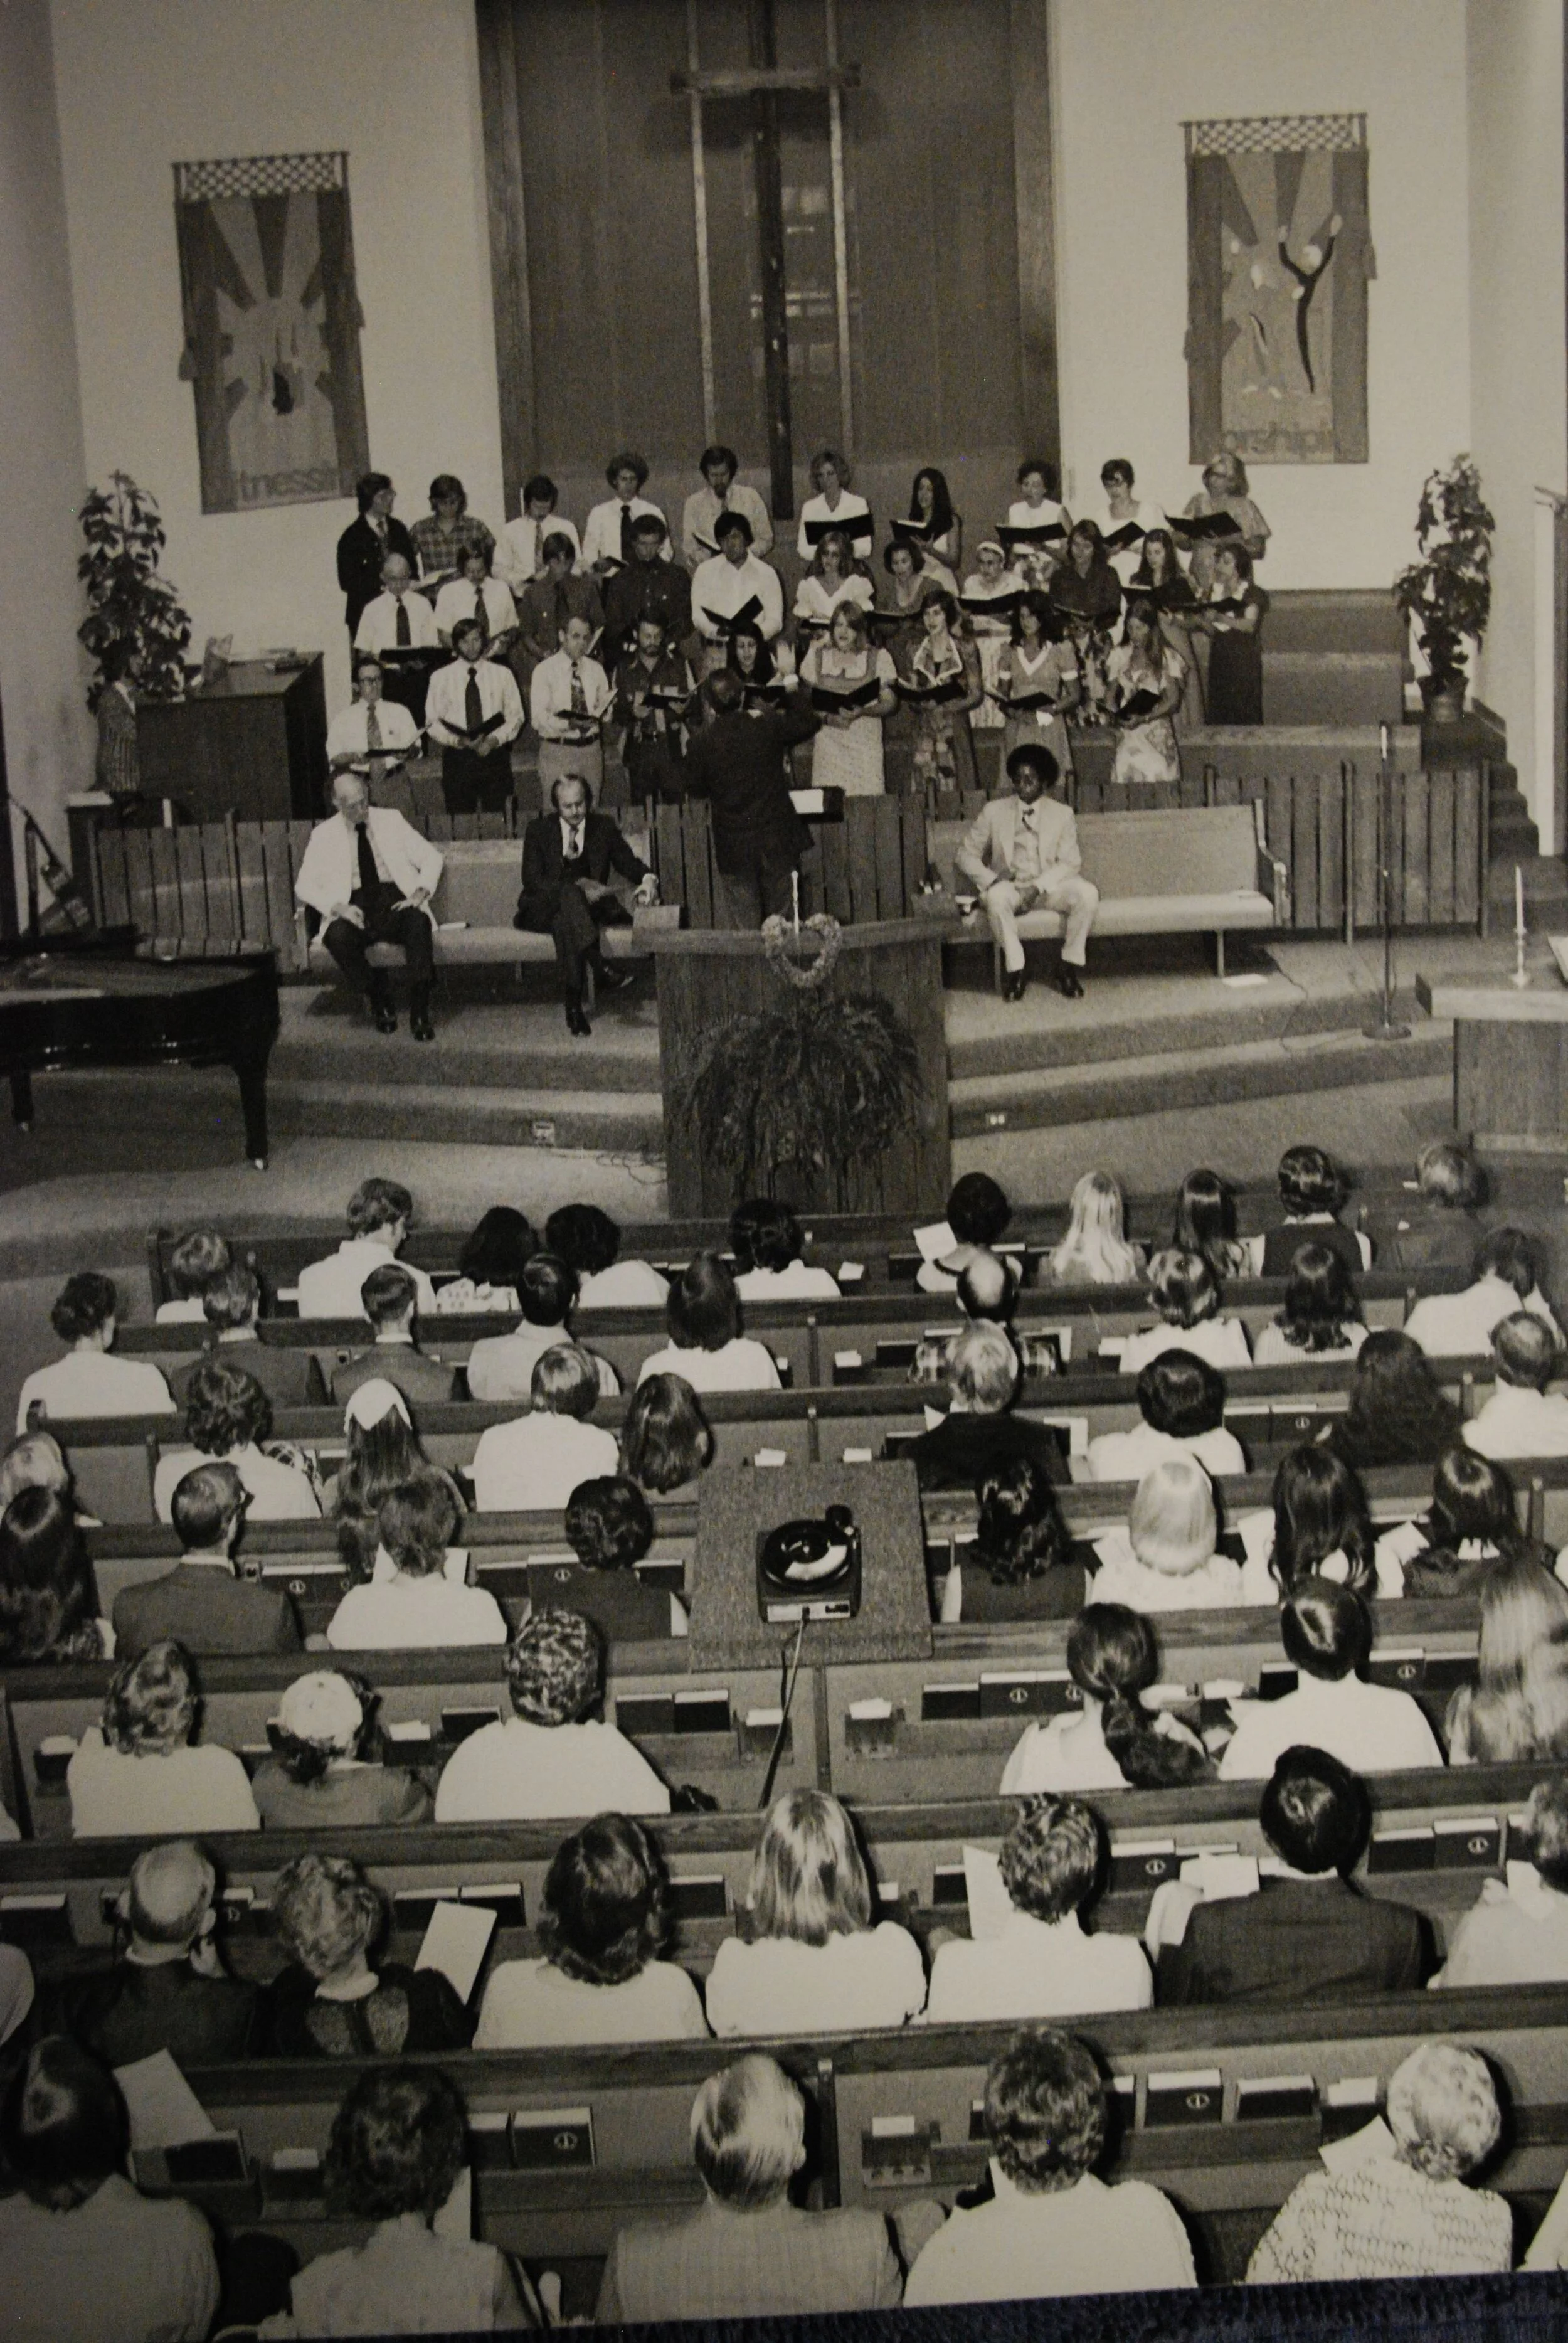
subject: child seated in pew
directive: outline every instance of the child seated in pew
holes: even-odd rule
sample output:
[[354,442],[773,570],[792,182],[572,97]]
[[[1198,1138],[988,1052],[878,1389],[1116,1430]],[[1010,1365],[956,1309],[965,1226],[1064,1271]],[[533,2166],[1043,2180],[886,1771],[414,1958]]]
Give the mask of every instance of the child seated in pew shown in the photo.
[[335,1650],[361,1651],[503,1644],[508,1636],[506,1620],[492,1594],[467,1584],[467,1553],[450,1544],[460,1519],[457,1505],[446,1477],[426,1470],[388,1492],[377,1513],[377,1549],[369,1583],[349,1588],[327,1624],[327,1642]]
[[1154,1628],[1143,1614],[1119,1604],[1096,1601],[1085,1606],[1070,1635],[1066,1651],[1069,1671],[1082,1704],[1028,1727],[1010,1755],[999,1790],[1003,1797],[1051,1792],[1167,1787],[1213,1777],[1216,1767],[1195,1735],[1168,1710],[1151,1716],[1141,1698],[1158,1681],[1159,1652]]
[[458,1259],[458,1275],[436,1288],[435,1311],[441,1315],[487,1312],[516,1312],[520,1309],[519,1292],[524,1268],[540,1250],[539,1241],[527,1217],[514,1207],[502,1205],[487,1208],[467,1240]]
[[1059,2017],[1109,2011],[1145,2009],[1152,2005],[1153,1986],[1148,1961],[1137,1938],[1108,1932],[1091,1934],[1084,1926],[1107,1866],[1103,1827],[1092,1811],[1078,1798],[1050,1796],[1031,1802],[1015,1819],[999,1852],[997,1911],[970,1893],[969,1939],[938,1930],[929,1943],[934,1955],[924,2020],[930,2025]]
[[1526,1554],[1500,1560],[1487,1575],[1481,1591],[1476,1682],[1455,1689],[1444,1723],[1451,1763],[1492,1765],[1568,1758],[1568,1589]]
[[260,1819],[245,1767],[237,1755],[225,1747],[194,1743],[198,1704],[195,1670],[188,1655],[176,1643],[166,1640],[119,1668],[109,1684],[100,1724],[88,1729],[69,1762],[66,1775],[74,1836],[194,1835],[259,1829]]
[[1253,1347],[1253,1360],[1260,1366],[1356,1356],[1367,1335],[1352,1275],[1342,1257],[1328,1246],[1307,1241],[1297,1251],[1290,1265],[1283,1306],[1274,1321],[1260,1332]]
[[1495,1459],[1568,1455],[1568,1397],[1546,1388],[1563,1371],[1563,1351],[1554,1334],[1532,1312],[1519,1310],[1504,1317],[1492,1329],[1491,1344],[1498,1381],[1491,1397],[1464,1426],[1463,1439],[1474,1451]]
[[1251,1363],[1246,1330],[1240,1320],[1219,1316],[1222,1287],[1206,1261],[1199,1254],[1169,1248],[1152,1257],[1149,1273],[1150,1299],[1162,1323],[1128,1337],[1121,1352],[1120,1367],[1122,1373],[1138,1374],[1148,1362],[1166,1350],[1179,1349],[1205,1359],[1218,1369]]
[[1501,1562],[1519,1558],[1552,1572],[1556,1559],[1552,1548],[1521,1532],[1514,1490],[1504,1469],[1458,1443],[1440,1458],[1434,1472],[1431,1503],[1425,1515],[1400,1526],[1378,1543],[1397,1559],[1405,1594],[1426,1598],[1478,1594]]
[[156,1323],[202,1322],[204,1296],[211,1281],[229,1269],[232,1254],[226,1239],[217,1231],[200,1229],[185,1232],[170,1248],[167,1264],[167,1282],[171,1291],[170,1298],[159,1303],[155,1313]]
[[1222,1608],[1243,1601],[1241,1564],[1218,1550],[1219,1528],[1212,1486],[1201,1465],[1191,1455],[1171,1455],[1152,1466],[1139,1483],[1125,1526],[1118,1525],[1092,1540],[1101,1565],[1094,1581],[1094,1599],[1147,1612]]
[[977,1538],[948,1572],[939,1615],[943,1624],[1075,1618],[1082,1607],[1087,1584],[1086,1568],[1070,1555],[1071,1541],[1050,1478],[1030,1457],[1020,1456],[1002,1461],[980,1478],[976,1486],[979,1513]]
[[1137,1482],[1154,1463],[1170,1454],[1189,1453],[1212,1478],[1244,1473],[1247,1464],[1241,1444],[1224,1425],[1225,1387],[1223,1378],[1209,1362],[1188,1351],[1170,1348],[1149,1361],[1139,1373],[1136,1395],[1142,1422],[1133,1432],[1102,1433],[1090,1442],[1087,1453],[1089,1478],[1095,1482]]
[[687,1636],[689,1622],[680,1597],[638,1580],[634,1566],[648,1554],[654,1539],[654,1523],[645,1497],[635,1483],[620,1476],[606,1474],[578,1484],[566,1506],[566,1538],[587,1577],[574,1584],[575,1600],[609,1642],[635,1642]]
[[8,1666],[103,1660],[115,1654],[115,1632],[99,1614],[95,1579],[69,1498],[44,1486],[21,1489],[0,1516],[0,1664]]
[[604,1642],[591,1621],[572,1611],[548,1609],[535,1614],[518,1629],[507,1648],[504,1663],[513,1715],[468,1735],[447,1762],[437,1789],[436,1819],[438,1823],[540,1819],[615,1811],[639,1815],[669,1812],[670,1792],[633,1744],[598,1715],[603,1697]]
[[1285,1749],[1299,1745],[1324,1750],[1360,1774],[1437,1768],[1443,1758],[1424,1712],[1411,1694],[1365,1682],[1363,1674],[1372,1648],[1372,1622],[1362,1599],[1347,1588],[1319,1577],[1302,1580],[1281,1612],[1281,1638],[1285,1657],[1298,1671],[1298,1687],[1279,1698],[1235,1702],[1236,1729],[1220,1762],[1223,1780],[1266,1779]]
[[1040,1262],[1041,1282],[1061,1286],[1131,1283],[1143,1275],[1143,1249],[1126,1241],[1123,1198],[1119,1185],[1110,1175],[1093,1170],[1081,1176],[1072,1190],[1068,1228],[1060,1244]]
[[578,1203],[563,1206],[551,1213],[545,1226],[548,1250],[567,1263],[578,1278],[578,1306],[582,1309],[664,1307],[668,1300],[669,1282],[644,1260],[619,1258],[621,1231],[613,1219],[598,1205]]
[[473,2020],[447,1977],[436,1967],[412,1968],[397,1962],[371,1963],[370,1953],[386,1931],[386,1900],[356,1861],[311,1851],[292,1859],[277,1874],[271,1902],[273,1923],[289,1960],[266,1990],[264,2023],[267,2054],[278,2057],[388,2057],[466,2047],[472,2038]]
[[1265,1232],[1260,1252],[1254,1252],[1256,1273],[1271,1277],[1287,1276],[1299,1244],[1308,1242],[1321,1242],[1337,1252],[1353,1275],[1372,1265],[1372,1242],[1362,1232],[1350,1231],[1339,1218],[1350,1193],[1350,1179],[1324,1151],[1310,1144],[1287,1148],[1280,1161],[1277,1178],[1284,1221]]
[[1523,1835],[1531,1848],[1531,1862],[1510,1860],[1505,1881],[1485,1880],[1477,1902],[1452,1930],[1444,1966],[1431,1981],[1433,1989],[1568,1981],[1568,1784],[1556,1775],[1533,1786],[1524,1815]]
[[1246,1555],[1242,1566],[1243,1601],[1260,1608],[1286,1601],[1309,1578],[1326,1579],[1366,1598],[1396,1599],[1405,1591],[1401,1530],[1377,1537],[1360,1478],[1331,1448],[1310,1443],[1289,1452],[1276,1469],[1270,1512],[1244,1514],[1235,1524]]
[[802,1259],[804,1241],[799,1220],[789,1207],[769,1199],[755,1199],[739,1204],[730,1216],[729,1235],[736,1265],[736,1293],[745,1302],[839,1298],[839,1289],[833,1274],[825,1268],[807,1266]]
[[321,1671],[303,1674],[286,1688],[267,1729],[273,1750],[252,1776],[252,1790],[265,1826],[271,1829],[309,1830],[419,1824],[430,1820],[433,1799],[423,1783],[403,1768],[387,1765],[377,1714],[380,1700],[366,1678],[352,1670]]
[[85,1417],[173,1414],[176,1406],[161,1371],[149,1360],[121,1358],[113,1353],[119,1299],[113,1280],[90,1271],[69,1277],[52,1307],[50,1316],[55,1333],[66,1347],[65,1356],[28,1374],[21,1386],[15,1423],[18,1435],[34,1427],[34,1419],[68,1421]]
[[714,1439],[691,1385],[679,1374],[659,1373],[644,1378],[629,1399],[623,1423],[619,1469],[648,1495],[666,1495],[694,1484],[713,1459]]
[[489,1975],[475,2036],[476,2049],[552,2048],[616,2042],[632,2043],[707,2038],[709,2029],[699,1990],[683,1968],[665,1957],[673,1933],[667,1910],[668,1882],[662,1854],[648,1832],[635,1818],[606,1812],[560,1843],[546,1877],[538,1925],[541,1957],[500,1964]]

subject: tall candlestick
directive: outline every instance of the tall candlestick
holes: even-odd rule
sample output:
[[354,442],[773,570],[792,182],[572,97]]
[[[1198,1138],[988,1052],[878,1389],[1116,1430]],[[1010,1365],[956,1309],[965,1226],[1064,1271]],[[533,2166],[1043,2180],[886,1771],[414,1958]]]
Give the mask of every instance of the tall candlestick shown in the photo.
[[1382,723],[1380,727],[1380,754],[1382,761],[1386,764],[1389,753],[1389,727]]
[[1515,865],[1515,903],[1516,914],[1515,930],[1516,935],[1523,936],[1525,932],[1524,901],[1522,866]]
[[799,874],[798,870],[791,870],[791,881],[793,913],[793,926],[795,936],[799,936],[800,924],[799,914]]

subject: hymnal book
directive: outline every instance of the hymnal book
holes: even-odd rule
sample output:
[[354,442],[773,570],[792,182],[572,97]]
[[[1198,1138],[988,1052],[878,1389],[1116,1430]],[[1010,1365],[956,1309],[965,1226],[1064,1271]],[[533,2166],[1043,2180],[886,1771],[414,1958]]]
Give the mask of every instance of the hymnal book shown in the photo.
[[858,686],[843,689],[823,684],[812,685],[809,702],[813,709],[829,713],[838,713],[867,708],[879,698],[882,687],[879,679],[874,675]]
[[11,1894],[0,1898],[0,1935],[7,1941],[22,1946],[74,1942],[66,1896],[62,1892]]
[[1497,1815],[1440,1817],[1433,1821],[1433,1870],[1495,1870],[1502,1862],[1503,1835],[1501,1820]]
[[901,542],[920,544],[923,548],[931,541],[933,531],[930,525],[910,519],[894,517],[890,525],[896,539]]
[[1235,2116],[1237,2123],[1292,2119],[1312,2120],[1317,2115],[1317,2087],[1312,2076],[1278,2076],[1239,2078],[1237,2087]]
[[535,2171],[593,2167],[596,2161],[591,2107],[584,2106],[566,2108],[515,2111],[512,2117],[513,2161],[519,2169]]
[[961,674],[934,685],[917,681],[896,680],[895,689],[900,699],[918,704],[950,704],[962,700],[966,697],[967,686]]
[[1017,588],[992,594],[960,594],[960,606],[969,615],[997,618],[1008,618],[1020,606],[1025,588]]
[[676,1693],[673,1697],[673,1729],[677,1734],[727,1733],[731,1730],[731,1707],[729,1692],[726,1686]]
[[932,1906],[952,1908],[966,1906],[969,1899],[969,1877],[966,1865],[934,1865],[932,1876]]
[[1205,515],[1173,518],[1171,524],[1172,533],[1194,542],[1210,541],[1231,537],[1241,537],[1243,533],[1234,517],[1227,512],[1217,512]]
[[1369,1875],[1434,1869],[1435,1847],[1434,1833],[1430,1824],[1400,1829],[1373,1831],[1367,1852],[1366,1869]]
[[1105,534],[1102,541],[1108,553],[1128,550],[1141,541],[1148,532],[1136,520],[1122,523],[1115,529]]
[[828,534],[837,532],[847,536],[852,543],[861,541],[869,544],[874,543],[875,528],[871,514],[867,512],[849,517],[833,516],[824,519],[806,521],[803,525],[807,543],[815,549]]
[[[1328,2084],[1322,2093],[1322,2127],[1325,2143],[1352,2140],[1382,2124],[1378,2113],[1382,2090],[1376,2075],[1344,2077]],[[1321,2149],[1324,2162],[1332,2171],[1337,2167]]]
[[482,2171],[507,2170],[510,2166],[510,2118],[505,2111],[475,2111],[467,2117],[467,2161],[471,2168]]
[[1212,2068],[1182,2072],[1150,2073],[1146,2084],[1145,2127],[1216,2124],[1221,2120],[1223,2096],[1222,2077],[1220,2070]]
[[672,1734],[675,1729],[673,1694],[618,1694],[615,1701],[615,1722],[618,1730],[628,1737],[635,1738]]
[[1159,695],[1145,688],[1135,692],[1114,710],[1118,721],[1138,720],[1151,714],[1158,705]]
[[1081,1695],[1066,1668],[981,1673],[980,1681],[980,1713],[982,1717],[1051,1716],[1081,1707]]
[[1260,1665],[1257,1698],[1264,1701],[1281,1698],[1298,1689],[1299,1672],[1292,1663],[1268,1661]]
[[444,1899],[435,1905],[414,1966],[417,1970],[434,1968],[446,1976],[463,2002],[469,2000],[497,1923],[497,1912],[484,1906]]
[[668,1883],[667,1905],[671,1916],[679,1921],[704,1919],[725,1920],[729,1912],[727,1884],[723,1873],[692,1874],[672,1876]]
[[1009,553],[1019,548],[1034,548],[1066,539],[1069,531],[1060,521],[1035,525],[999,525],[995,533],[998,539]]
[[500,1721],[499,1710],[495,1705],[443,1707],[441,1714],[443,1737],[450,1744],[457,1744],[485,1726]]
[[268,2202],[282,2203],[312,2202],[324,2197],[324,2187],[320,2155],[316,2149],[304,2147],[284,2147],[275,2149],[266,2166],[263,2177],[265,2197]]
[[727,636],[739,627],[756,622],[761,618],[760,598],[752,594],[733,614],[724,615],[714,612],[706,606],[702,606],[702,614],[719,635]]
[[498,1925],[520,1927],[526,1924],[522,1885],[519,1880],[464,1884],[458,1890],[458,1900],[464,1906],[478,1906],[493,1914]]
[[470,728],[445,719],[445,729],[457,736],[459,740],[473,743],[498,729],[504,720],[502,712],[498,709],[477,726]]
[[1374,1649],[1367,1664],[1367,1680],[1382,1687],[1411,1692],[1424,1682],[1425,1653],[1421,1647]]
[[920,1716],[922,1722],[977,1720],[980,1717],[982,1696],[979,1682],[928,1684],[922,1687]]
[[1005,709],[1016,712],[1030,712],[1037,710],[1055,711],[1058,703],[1051,696],[1042,691],[1007,692],[991,692],[987,694]]
[[1199,604],[1198,608],[1211,615],[1225,617],[1239,617],[1245,614],[1247,604],[1243,598],[1229,597],[1220,599]]
[[869,627],[895,631],[902,626],[918,624],[921,605],[918,603],[905,608],[875,607],[862,611]]
[[663,709],[670,715],[683,715],[697,694],[666,688],[648,688],[646,697],[650,705]]
[[791,696],[789,687],[785,681],[772,681],[762,685],[749,684],[745,687],[745,699],[748,709],[757,704],[769,709],[788,706]]
[[444,1902],[458,1903],[459,1887],[454,1883],[441,1885],[395,1889],[392,1899],[393,1927],[399,1933],[427,1929],[438,1905]]
[[1111,1892],[1127,1893],[1151,1891],[1179,1875],[1179,1864],[1173,1838],[1137,1843],[1120,1843],[1113,1840],[1111,1846],[1109,1886]]

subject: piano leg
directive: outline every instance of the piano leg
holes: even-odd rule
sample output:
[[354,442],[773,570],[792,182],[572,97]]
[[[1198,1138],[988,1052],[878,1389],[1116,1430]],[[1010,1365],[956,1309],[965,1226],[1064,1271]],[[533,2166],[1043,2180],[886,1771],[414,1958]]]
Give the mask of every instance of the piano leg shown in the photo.
[[10,1075],[14,1122],[24,1133],[32,1131],[34,1111],[30,1072],[25,1069],[15,1069]]
[[266,1087],[266,1069],[271,1042],[270,1033],[259,1048],[236,1053],[230,1061],[238,1081],[246,1131],[246,1152],[256,1170],[266,1169],[268,1153]]

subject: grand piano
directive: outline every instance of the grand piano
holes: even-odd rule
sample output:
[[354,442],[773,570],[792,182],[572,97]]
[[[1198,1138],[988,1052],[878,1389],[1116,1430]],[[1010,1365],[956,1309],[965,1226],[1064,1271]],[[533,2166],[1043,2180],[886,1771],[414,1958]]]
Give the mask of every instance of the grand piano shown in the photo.
[[269,1054],[280,1023],[276,964],[270,952],[211,960],[161,960],[136,955],[130,930],[85,934],[0,940],[0,1072],[10,1079],[15,1122],[26,1131],[33,1121],[32,1073],[65,1068],[227,1064],[237,1077],[246,1130],[246,1154],[260,1170],[267,1159],[266,1076]]

